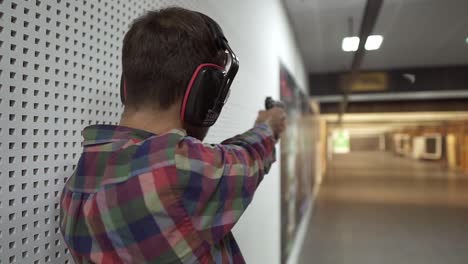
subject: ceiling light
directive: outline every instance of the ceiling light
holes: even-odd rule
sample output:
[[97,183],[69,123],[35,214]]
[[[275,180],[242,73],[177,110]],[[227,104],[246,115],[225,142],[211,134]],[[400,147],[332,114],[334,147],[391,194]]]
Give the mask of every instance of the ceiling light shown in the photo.
[[342,50],[346,52],[357,51],[359,44],[360,40],[359,37],[344,37],[342,43]]
[[368,50],[375,50],[379,49],[383,41],[383,36],[379,35],[371,35],[370,37],[369,35],[365,44],[365,49]]
[[466,43],[467,45],[468,43],[468,37],[465,39]]

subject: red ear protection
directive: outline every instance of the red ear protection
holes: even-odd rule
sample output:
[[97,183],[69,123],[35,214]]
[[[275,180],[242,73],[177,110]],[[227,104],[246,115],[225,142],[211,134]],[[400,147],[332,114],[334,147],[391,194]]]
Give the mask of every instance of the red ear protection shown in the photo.
[[224,72],[224,68],[215,64],[203,64],[198,66],[193,75],[187,87],[185,95],[183,99],[181,110],[181,120],[194,126],[203,127],[211,126],[216,122],[219,112],[215,111],[216,103],[215,97],[219,96],[220,88],[222,85],[225,73]]
[[127,96],[127,91],[126,82],[124,78],[123,74],[121,75],[120,86],[120,96],[122,104],[125,104],[125,100]]
[[187,87],[183,102],[181,109],[181,120],[184,122],[196,127],[207,127],[211,126],[216,122],[229,95],[232,82],[238,71],[239,65],[239,61],[237,57],[230,47],[227,40],[224,35],[222,30],[216,22],[206,15],[199,13],[204,20],[211,31],[216,45],[218,49],[226,54],[227,62],[225,67],[213,64],[201,64],[195,71]]

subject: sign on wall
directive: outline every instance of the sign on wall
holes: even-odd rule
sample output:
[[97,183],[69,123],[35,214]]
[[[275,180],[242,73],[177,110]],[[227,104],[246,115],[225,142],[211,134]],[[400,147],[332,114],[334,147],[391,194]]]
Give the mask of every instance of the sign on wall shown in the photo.
[[345,130],[336,130],[334,131],[333,132],[332,139],[333,149],[333,153],[341,153],[341,154],[350,152],[350,135],[349,131]]
[[360,73],[356,75],[354,80],[351,83],[351,74],[345,74],[340,76],[340,83],[342,90],[346,89],[352,92],[368,92],[383,91],[387,90],[388,86],[388,74],[384,72],[370,72],[366,73]]

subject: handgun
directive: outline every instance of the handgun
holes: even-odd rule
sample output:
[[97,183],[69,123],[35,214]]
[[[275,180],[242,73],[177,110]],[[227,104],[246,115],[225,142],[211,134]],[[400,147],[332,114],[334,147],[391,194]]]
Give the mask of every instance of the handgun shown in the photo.
[[284,108],[285,106],[283,102],[274,100],[272,97],[267,97],[265,100],[265,109],[268,110],[274,107],[279,107]]

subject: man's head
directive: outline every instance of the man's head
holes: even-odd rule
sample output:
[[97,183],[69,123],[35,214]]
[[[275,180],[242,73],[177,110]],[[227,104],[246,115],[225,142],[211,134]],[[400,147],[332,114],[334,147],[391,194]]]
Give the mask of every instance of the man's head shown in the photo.
[[125,79],[127,88],[126,95],[126,107],[138,109],[144,107],[155,108],[165,110],[183,97],[186,87],[196,68],[201,64],[206,63],[223,64],[225,56],[216,46],[214,37],[205,21],[199,13],[181,8],[174,7],[155,11],[151,11],[136,19],[132,24],[130,29],[125,35],[123,44],[122,57],[123,74]]
[[[140,17],[133,22],[130,29],[124,37],[122,56],[123,74],[126,86],[125,106],[127,111],[164,111],[174,107],[179,108],[188,84],[197,67],[202,64],[209,63],[224,65],[225,55],[216,45],[215,38],[206,21],[200,13],[180,8],[168,8],[156,11],[151,11]],[[186,127],[187,130],[192,130],[197,128]]]

